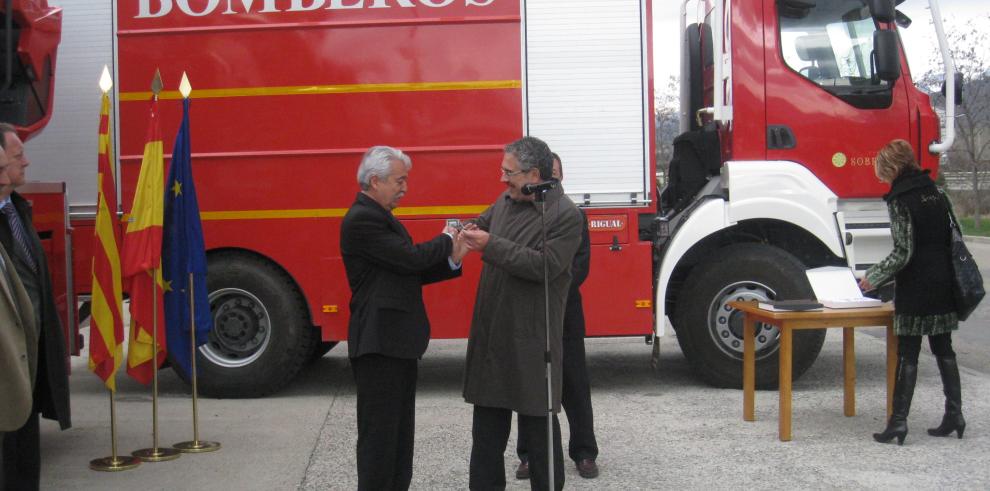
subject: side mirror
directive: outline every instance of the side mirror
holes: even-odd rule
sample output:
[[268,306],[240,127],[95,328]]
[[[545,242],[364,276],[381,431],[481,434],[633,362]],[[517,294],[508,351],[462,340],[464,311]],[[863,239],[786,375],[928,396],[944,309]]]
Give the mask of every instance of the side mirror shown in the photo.
[[[954,86],[955,90],[954,105],[961,105],[963,102],[963,75],[959,72],[955,73]],[[943,82],[941,90],[941,94],[946,97],[946,84],[947,83]]]
[[899,28],[905,29],[909,27],[912,23],[912,19],[903,13],[899,9],[896,12],[895,22]]
[[897,80],[900,76],[900,56],[897,35],[895,31],[874,31],[874,49],[873,53],[876,63],[876,76],[881,80],[891,82]]
[[888,23],[895,21],[895,9],[893,0],[868,0],[867,3],[872,16],[877,22]]

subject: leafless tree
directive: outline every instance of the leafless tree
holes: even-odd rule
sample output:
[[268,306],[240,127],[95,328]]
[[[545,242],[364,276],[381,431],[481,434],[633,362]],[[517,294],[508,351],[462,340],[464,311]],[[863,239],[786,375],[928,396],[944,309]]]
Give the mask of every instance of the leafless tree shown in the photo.
[[[980,188],[980,176],[990,170],[990,46],[990,14],[973,19],[957,20],[946,22],[946,36],[957,71],[962,77],[963,87],[961,104],[956,106],[955,124],[956,138],[945,160],[947,170],[968,173],[972,180],[972,202],[975,225],[980,226],[984,194],[986,190]],[[932,92],[932,102],[938,107],[944,105],[944,96],[941,92],[943,72],[941,57],[934,56],[930,66],[937,67],[926,73],[917,81],[918,85]]]
[[680,91],[678,77],[670,76],[662,88],[658,86],[655,90],[655,141],[657,170],[666,176],[673,150],[672,142],[679,132],[679,118],[680,104],[679,97]]

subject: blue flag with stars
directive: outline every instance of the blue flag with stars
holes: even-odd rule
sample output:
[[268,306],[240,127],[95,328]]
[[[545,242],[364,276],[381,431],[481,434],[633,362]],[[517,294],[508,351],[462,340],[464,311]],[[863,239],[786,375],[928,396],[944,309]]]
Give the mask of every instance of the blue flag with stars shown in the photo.
[[[204,242],[198,204],[192,175],[189,121],[190,102],[187,97],[183,102],[183,116],[173,150],[170,170],[166,181],[162,257],[163,276],[166,283],[164,296],[166,335],[168,351],[179,370],[188,377],[191,372],[191,312],[195,312],[196,346],[204,344],[212,327],[212,321],[206,285],[207,268]],[[192,303],[190,297],[190,276],[192,276],[193,295]]]

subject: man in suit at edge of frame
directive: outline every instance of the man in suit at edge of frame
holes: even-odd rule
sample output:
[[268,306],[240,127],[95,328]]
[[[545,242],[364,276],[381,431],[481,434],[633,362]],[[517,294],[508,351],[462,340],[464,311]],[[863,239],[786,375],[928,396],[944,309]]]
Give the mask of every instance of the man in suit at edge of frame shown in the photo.
[[4,216],[0,220],[0,242],[7,252],[32,305],[37,335],[37,365],[34,383],[33,405],[27,422],[17,431],[6,433],[3,440],[3,469],[5,490],[34,490],[40,487],[41,462],[39,414],[47,419],[57,420],[62,430],[68,429],[71,425],[66,347],[64,330],[56,308],[47,261],[42,244],[33,223],[31,204],[14,190],[26,183],[26,168],[31,164],[14,127],[7,123],[0,123],[0,136],[7,161],[6,174],[10,182],[0,188],[0,208]]

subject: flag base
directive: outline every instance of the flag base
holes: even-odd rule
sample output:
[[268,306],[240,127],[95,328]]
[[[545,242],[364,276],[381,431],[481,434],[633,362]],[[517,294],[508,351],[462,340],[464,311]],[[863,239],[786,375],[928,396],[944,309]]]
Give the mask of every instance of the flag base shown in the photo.
[[222,445],[218,442],[210,441],[187,441],[174,444],[173,447],[183,453],[202,453],[215,451],[220,449]]
[[139,450],[132,452],[132,455],[145,462],[157,462],[173,460],[178,458],[181,454],[178,450],[171,448],[165,448],[159,447],[157,448],[148,448]]
[[128,456],[122,456],[118,457],[107,457],[96,459],[90,461],[90,469],[96,471],[112,472],[128,470],[138,467],[142,461],[137,458]]

